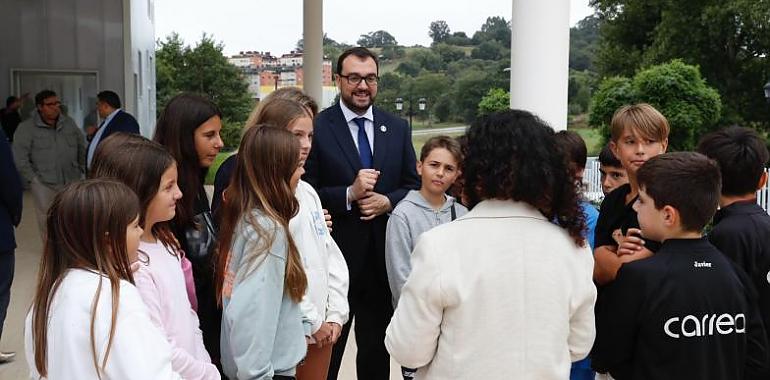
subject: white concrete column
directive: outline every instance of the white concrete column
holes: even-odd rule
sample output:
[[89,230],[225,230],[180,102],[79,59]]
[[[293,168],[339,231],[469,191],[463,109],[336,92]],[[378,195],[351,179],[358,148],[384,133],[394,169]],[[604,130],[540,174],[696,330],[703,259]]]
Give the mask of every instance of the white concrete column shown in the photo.
[[569,22],[570,2],[566,0],[512,0],[512,25],[510,86],[511,108],[527,110],[536,114],[558,131],[566,129],[568,112],[567,100],[569,53]]
[[319,105],[323,102],[322,78],[323,48],[323,0],[303,0],[303,26],[304,30],[303,35],[304,42],[303,65],[303,90],[309,95],[314,98]]

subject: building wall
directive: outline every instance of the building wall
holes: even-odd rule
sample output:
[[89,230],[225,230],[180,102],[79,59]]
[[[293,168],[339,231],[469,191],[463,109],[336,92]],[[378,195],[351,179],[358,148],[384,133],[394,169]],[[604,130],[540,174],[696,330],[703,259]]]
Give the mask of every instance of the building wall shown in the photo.
[[149,137],[153,134],[156,120],[155,55],[154,10],[154,0],[123,0],[124,14],[128,15],[124,24],[124,33],[127,37],[124,42],[124,55],[128,63],[125,67],[125,103],[127,110],[135,116],[140,125],[142,134]]
[[[61,91],[67,86],[68,79],[53,82],[49,79],[55,76],[57,72],[98,72],[98,88],[115,90],[118,94],[124,93],[123,65],[123,9],[121,0],[14,0],[1,2],[0,22],[3,31],[0,35],[0,98],[4,102],[6,97],[13,94],[11,69],[52,71],[48,79],[40,78],[41,86],[54,85]],[[75,99],[68,93],[61,99],[70,112],[80,115],[87,114],[95,101],[95,94],[83,94]],[[32,111],[34,94],[43,87],[30,92],[30,101],[25,105],[24,110]],[[77,116],[76,121],[82,127],[83,119]]]
[[[93,111],[97,91],[105,89],[113,90],[120,95],[127,110],[136,116],[146,136],[154,129],[155,111],[154,36],[154,28],[151,19],[155,0],[4,0],[0,13],[0,100],[15,94],[11,71],[35,72],[34,85],[25,87],[30,93],[30,99],[22,109],[29,112],[34,109],[33,100],[35,93],[49,86],[59,92],[67,111],[81,128]],[[138,51],[142,51],[143,91],[134,91],[133,73],[139,73]],[[72,76],[88,76],[84,82]]]

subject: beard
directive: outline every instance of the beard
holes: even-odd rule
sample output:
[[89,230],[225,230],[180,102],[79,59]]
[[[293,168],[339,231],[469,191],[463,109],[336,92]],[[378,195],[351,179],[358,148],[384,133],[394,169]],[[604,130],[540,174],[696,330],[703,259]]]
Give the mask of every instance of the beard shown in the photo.
[[350,110],[358,114],[364,114],[369,108],[374,103],[375,97],[371,90],[367,89],[362,90],[357,88],[349,93],[340,92],[341,99]]

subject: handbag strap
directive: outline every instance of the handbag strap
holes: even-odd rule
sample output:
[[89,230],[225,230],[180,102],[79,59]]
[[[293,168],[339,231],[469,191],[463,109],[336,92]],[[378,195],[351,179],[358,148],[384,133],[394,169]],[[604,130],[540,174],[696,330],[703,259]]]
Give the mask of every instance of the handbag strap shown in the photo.
[[451,211],[451,221],[454,221],[456,218],[456,214],[455,203],[453,202],[451,206],[450,213]]

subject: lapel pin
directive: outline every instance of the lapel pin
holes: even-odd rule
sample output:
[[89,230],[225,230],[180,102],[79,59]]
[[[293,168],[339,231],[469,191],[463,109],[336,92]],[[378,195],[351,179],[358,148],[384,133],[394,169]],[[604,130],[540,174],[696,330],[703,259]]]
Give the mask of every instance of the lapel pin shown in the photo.
[[385,125],[381,125],[380,128],[381,132],[383,132],[383,133],[387,131],[387,127]]

